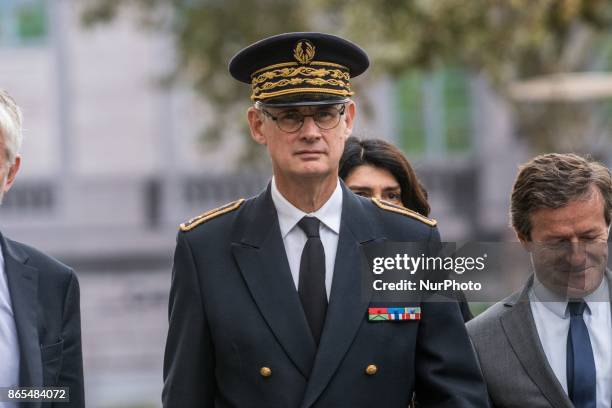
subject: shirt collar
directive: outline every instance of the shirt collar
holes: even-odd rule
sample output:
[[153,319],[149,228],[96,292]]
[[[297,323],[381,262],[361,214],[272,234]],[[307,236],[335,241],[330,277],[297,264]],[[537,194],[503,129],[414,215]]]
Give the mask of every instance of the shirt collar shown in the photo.
[[337,181],[336,188],[330,197],[324,205],[316,211],[311,213],[306,213],[297,208],[284,197],[277,188],[274,176],[271,185],[271,194],[278,216],[281,235],[283,239],[297,224],[304,216],[312,216],[318,218],[322,224],[335,233],[339,235],[341,217],[342,203],[342,190],[339,181]]
[[[538,280],[537,275],[534,274],[534,280],[532,289],[530,293],[530,297],[532,301],[538,301],[560,318],[565,318],[569,317],[568,304],[568,300],[565,298],[551,291],[547,288]],[[607,304],[604,300],[609,299],[608,284],[606,275],[604,274],[602,281],[597,289],[583,298],[587,305],[585,312],[588,313],[593,314],[601,303]]]
[[604,274],[602,281],[597,289],[587,296],[584,299],[587,304],[587,310],[593,315],[600,313],[602,306],[604,309],[609,307],[610,295],[609,296],[608,281],[607,276]]
[[560,318],[565,318],[567,306],[567,299],[550,290],[538,279],[537,274],[534,274],[533,285],[530,294],[530,300],[540,303]]

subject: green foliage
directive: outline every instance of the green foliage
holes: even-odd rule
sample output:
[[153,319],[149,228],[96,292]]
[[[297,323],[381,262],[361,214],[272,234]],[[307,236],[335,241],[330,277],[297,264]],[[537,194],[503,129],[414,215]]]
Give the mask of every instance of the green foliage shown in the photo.
[[[372,59],[372,75],[383,73],[400,78],[409,70],[430,70],[443,66],[462,66],[483,75],[504,95],[512,81],[548,74],[592,69],[592,61],[600,59],[594,46],[604,38],[608,43],[612,21],[612,2],[606,0],[301,0],[85,0],[86,8],[82,19],[87,25],[111,20],[121,7],[135,7],[143,11],[143,21],[150,28],[168,30],[173,37],[178,49],[178,63],[172,79],[186,78],[193,83],[196,90],[210,100],[219,112],[219,120],[211,130],[212,134],[222,128],[224,122],[234,118],[226,115],[228,105],[248,98],[250,90],[227,75],[227,62],[235,52],[244,46],[269,35],[291,31],[316,30],[346,36],[365,48]],[[517,110],[519,129],[530,139],[538,139],[536,150],[555,148],[557,128],[544,132],[530,125],[560,119],[555,112],[566,112],[556,107],[539,106],[536,111],[552,117],[534,115],[534,110],[529,109],[523,125],[522,110]],[[551,133],[550,139],[542,140],[541,133]]]
[[[209,144],[218,142],[226,123],[235,123],[235,113],[229,106],[238,101],[244,102],[249,100],[250,88],[236,81],[228,74],[227,67],[228,61],[239,49],[266,36],[290,30],[305,30],[309,29],[307,8],[300,1],[266,0],[253,1],[235,0],[208,0],[202,1],[188,0],[87,0],[82,18],[84,23],[89,26],[110,21],[116,17],[121,8],[135,8],[141,10],[142,24],[149,29],[168,31],[172,36],[176,45],[178,62],[175,71],[168,77],[170,81],[189,81],[196,91],[209,100],[215,111],[217,120],[207,127],[203,140]],[[247,149],[244,153],[245,159],[252,160],[255,156],[252,151]]]
[[375,1],[361,0],[319,0],[322,7],[341,17],[339,23],[345,33],[368,49],[375,62],[374,66],[386,72],[401,74],[408,67],[429,69],[439,64],[458,63],[483,72],[496,83],[503,86],[508,81],[532,76],[579,69],[584,59],[573,60],[565,54],[573,50],[572,38],[578,31],[585,30],[591,33],[609,28],[612,21],[612,3],[606,0],[414,0],[379,0]]
[[208,0],[202,1],[188,0],[87,0],[82,22],[88,25],[109,21],[115,18],[120,8],[136,7],[145,11],[142,21],[148,28],[167,30],[172,34],[178,53],[178,63],[173,78],[186,78],[194,84],[195,89],[204,95],[216,106],[225,106],[239,98],[246,99],[250,94],[250,89],[229,76],[227,70],[227,62],[241,48],[266,36],[290,30],[296,31],[309,29],[307,7],[297,0],[284,1],[280,0]]

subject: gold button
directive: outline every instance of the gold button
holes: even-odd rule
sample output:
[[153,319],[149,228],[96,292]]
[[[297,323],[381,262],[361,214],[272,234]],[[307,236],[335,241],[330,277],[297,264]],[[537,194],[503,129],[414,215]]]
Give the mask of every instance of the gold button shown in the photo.
[[261,376],[266,378],[271,376],[272,374],[272,370],[268,367],[264,367],[266,366],[262,367],[261,366],[260,372]]
[[365,373],[368,375],[373,375],[377,373],[377,366],[373,364],[366,366]]

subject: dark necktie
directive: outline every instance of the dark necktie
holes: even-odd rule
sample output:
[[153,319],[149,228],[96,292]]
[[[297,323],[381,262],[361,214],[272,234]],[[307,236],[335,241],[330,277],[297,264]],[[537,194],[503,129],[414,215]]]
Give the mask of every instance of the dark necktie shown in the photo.
[[319,234],[319,226],[320,222],[317,218],[311,217],[304,217],[298,222],[298,226],[306,233],[307,240],[302,253],[300,265],[298,291],[305,315],[311,330],[314,340],[318,344],[320,339],[325,319],[327,307],[327,300],[325,284],[325,256],[324,249]]
[[568,302],[568,306],[570,314],[570,326],[567,341],[567,356],[566,365],[568,392],[568,396],[576,408],[596,408],[596,371],[593,352],[587,327],[583,318],[583,313],[586,307],[586,303],[582,300]]

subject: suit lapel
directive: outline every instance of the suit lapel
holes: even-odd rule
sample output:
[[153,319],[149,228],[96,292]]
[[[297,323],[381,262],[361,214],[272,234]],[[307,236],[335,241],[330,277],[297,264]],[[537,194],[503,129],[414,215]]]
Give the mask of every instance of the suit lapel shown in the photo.
[[531,310],[528,294],[529,289],[533,283],[531,279],[518,297],[505,305],[512,308],[500,318],[506,335],[517,357],[529,376],[553,407],[572,407],[571,403],[557,379],[548,362],[539,338]]
[[361,271],[362,245],[375,239],[361,202],[342,183],[343,193],[343,200],[341,224],[330,299],[324,329],[311,376],[306,389],[302,407],[311,407],[326,387],[345,355],[355,336],[360,325],[364,320],[371,293],[362,295],[361,280]]
[[303,311],[291,274],[281,235],[276,212],[270,193],[270,185],[266,191],[255,198],[250,207],[244,208],[235,224],[234,239],[232,245],[232,251],[244,279],[259,309],[270,328],[285,351],[307,380],[310,374],[315,355],[316,347]]
[[608,269],[606,269],[604,278],[608,280],[609,300],[611,311],[612,314],[612,270]]
[[0,235],[0,242],[2,246],[9,291],[10,293],[20,348],[20,383],[24,386],[42,386],[43,381],[41,357],[37,325],[38,319],[37,311],[38,307],[37,297],[38,281],[38,270],[26,264],[28,258],[27,254]]

